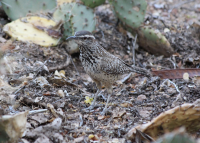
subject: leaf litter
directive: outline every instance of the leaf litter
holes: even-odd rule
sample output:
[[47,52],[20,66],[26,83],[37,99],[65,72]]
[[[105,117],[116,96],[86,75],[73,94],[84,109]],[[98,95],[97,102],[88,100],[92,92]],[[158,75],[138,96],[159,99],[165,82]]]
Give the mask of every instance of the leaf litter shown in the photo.
[[[129,76],[120,83],[113,84],[113,89],[116,96],[112,96],[110,101],[108,114],[104,116],[99,115],[106,103],[107,94],[102,86],[103,91],[97,99],[99,105],[93,110],[87,113],[82,110],[89,106],[93,94],[96,93],[97,89],[92,81],[84,71],[77,54],[69,55],[62,47],[43,47],[25,42],[13,41],[12,43],[8,41],[1,29],[1,45],[4,45],[4,57],[1,56],[1,64],[0,103],[0,112],[2,117],[6,115],[27,111],[49,109],[42,113],[38,113],[33,115],[29,114],[27,118],[26,131],[18,141],[29,142],[126,142],[135,141],[136,131],[137,128],[141,134],[136,136],[138,141],[139,136],[145,136],[147,140],[149,138],[157,139],[161,135],[173,130],[183,125],[187,128],[183,131],[190,133],[197,138],[199,138],[199,127],[197,123],[199,122],[199,80],[199,75],[190,76],[190,72],[182,71],[189,74],[167,81],[161,78],[153,77],[149,79],[140,75]],[[176,53],[169,58],[157,57],[148,53],[144,50],[140,48],[136,51],[135,65],[142,65],[149,69],[175,70],[175,73],[182,68],[198,68],[200,63],[199,56],[199,37],[198,32],[199,26],[195,19],[199,20],[198,13],[198,8],[191,10],[188,9],[196,6],[195,2],[173,6],[174,3],[179,3],[176,0],[172,2],[155,1],[157,2],[148,1],[149,5],[147,12],[149,18],[159,15],[159,18],[153,19],[153,25],[163,33],[169,41]],[[94,34],[96,38],[103,47],[111,53],[122,58],[127,64],[132,64],[132,41],[130,37],[120,32],[118,28],[113,24],[112,19],[105,16],[107,11],[98,11],[97,9],[96,13],[101,20],[107,18],[107,21],[102,21]],[[78,74],[74,66],[70,61],[70,55],[75,65],[80,74]],[[150,129],[154,127],[154,131]],[[161,126],[163,130],[159,130]]]

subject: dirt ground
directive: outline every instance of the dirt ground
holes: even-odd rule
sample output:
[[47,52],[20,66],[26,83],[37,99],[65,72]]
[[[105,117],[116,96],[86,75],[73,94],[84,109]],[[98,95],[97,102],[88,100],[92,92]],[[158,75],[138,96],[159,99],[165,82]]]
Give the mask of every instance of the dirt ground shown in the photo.
[[[7,103],[3,100],[0,100],[0,105],[1,115],[21,112],[26,110],[49,109],[47,112],[30,115],[28,114],[26,134],[17,142],[31,143],[32,142],[48,143],[79,142],[94,142],[98,140],[101,142],[132,142],[125,138],[126,133],[133,127],[150,121],[161,113],[179,105],[186,103],[192,103],[200,98],[200,90],[193,80],[176,79],[170,80],[178,87],[179,91],[177,91],[174,85],[169,82],[163,83],[166,79],[161,79],[157,77],[146,77],[142,75],[134,74],[122,82],[117,82],[113,84],[114,96],[111,96],[108,113],[104,116],[99,115],[105,105],[107,96],[107,92],[103,89],[102,95],[97,98],[98,107],[87,113],[83,109],[89,107],[89,103],[85,103],[86,97],[92,97],[97,90],[96,85],[84,71],[79,58],[79,52],[70,56],[62,45],[46,48],[33,44],[14,41],[12,50],[5,53],[8,60],[1,68],[1,73],[7,73],[2,78],[10,84],[13,90],[2,89],[5,95],[14,95],[14,101]],[[148,0],[148,7],[145,21],[150,23],[155,29],[159,29],[166,37],[175,51],[175,54],[168,58],[161,56],[155,56],[139,47],[136,51],[136,65],[150,70],[155,69],[194,68],[199,68],[200,64],[199,54],[200,56],[200,28],[190,26],[193,22],[200,23],[200,0],[189,1],[188,3],[178,0],[165,1],[159,0],[154,1]],[[132,36],[123,33],[115,18],[109,5],[106,5],[96,8],[96,13],[99,23],[94,35],[101,45],[111,53],[119,57],[129,64],[133,64],[132,56]],[[10,38],[1,29],[0,37],[7,39]],[[65,77],[63,79],[59,73],[55,75],[56,70],[64,72]],[[195,138],[199,138],[199,131],[193,134]],[[29,77],[26,84],[22,82]],[[53,124],[55,120],[59,120],[57,124]],[[165,33],[166,28],[171,30]],[[11,68],[5,67],[7,63]],[[71,63],[71,57],[75,65]]]

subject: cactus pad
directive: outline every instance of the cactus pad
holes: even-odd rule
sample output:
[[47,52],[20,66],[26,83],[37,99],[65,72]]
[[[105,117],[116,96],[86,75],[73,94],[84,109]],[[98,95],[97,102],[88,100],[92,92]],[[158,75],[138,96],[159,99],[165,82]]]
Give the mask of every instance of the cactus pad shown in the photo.
[[147,51],[155,55],[165,55],[163,56],[167,57],[171,56],[174,52],[174,51],[167,39],[159,32],[158,32],[151,28],[147,27],[141,27],[137,29],[139,44],[142,47]]
[[64,3],[69,3],[76,2],[76,0],[57,0],[57,6],[59,6],[63,4]]
[[143,23],[146,12],[147,2],[144,0],[110,0],[114,8],[114,10],[118,18],[124,23],[130,27],[134,29],[137,28]]
[[105,3],[105,0],[81,0],[82,3],[87,6],[93,8]]
[[52,38],[51,36],[50,36],[45,32],[34,27],[42,27],[44,30],[46,26],[46,28],[55,26],[57,24],[54,21],[39,17],[25,17],[20,19],[19,19],[7,24],[3,27],[3,31],[5,32],[13,38],[20,41],[34,43],[43,46],[54,46],[58,44],[59,40],[59,39]]
[[76,31],[85,30],[92,32],[94,29],[95,31],[95,16],[92,9],[87,7],[83,5],[81,5],[77,3],[65,3],[61,5],[60,5],[54,13],[53,15],[53,19],[56,21],[63,20],[64,22],[64,39],[68,37],[69,36],[74,35],[74,34]]
[[56,0],[1,0],[2,5],[4,10],[8,16],[11,20],[15,20],[19,18],[27,16],[27,14],[31,13],[32,14],[44,12],[53,12],[54,9],[55,11],[56,4]]

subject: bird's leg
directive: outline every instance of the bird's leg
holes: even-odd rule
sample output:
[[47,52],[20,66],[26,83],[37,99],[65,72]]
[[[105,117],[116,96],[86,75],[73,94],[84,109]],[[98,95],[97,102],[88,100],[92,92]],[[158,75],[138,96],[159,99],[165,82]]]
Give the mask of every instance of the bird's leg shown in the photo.
[[106,111],[107,113],[107,108],[110,98],[110,97],[113,93],[112,86],[109,88],[107,88],[108,96],[107,101],[105,107],[101,113],[101,115],[105,115]]
[[[105,101],[106,99],[105,97],[102,93],[101,95],[102,91],[101,89],[101,91],[98,95],[98,97],[102,97]],[[95,94],[94,93],[92,97],[93,99],[96,93]]]
[[98,96],[101,91],[102,90],[98,89],[94,96],[93,102],[92,102],[91,106],[95,106],[97,96]]
[[102,91],[102,89],[98,96],[98,97],[102,97],[105,101],[106,99],[106,98],[102,93],[101,95]]
[[100,82],[96,82],[97,87],[98,89],[94,96],[94,98],[92,104],[87,108],[86,109],[86,110],[90,110],[94,109],[96,101],[97,96],[101,93],[101,83]]

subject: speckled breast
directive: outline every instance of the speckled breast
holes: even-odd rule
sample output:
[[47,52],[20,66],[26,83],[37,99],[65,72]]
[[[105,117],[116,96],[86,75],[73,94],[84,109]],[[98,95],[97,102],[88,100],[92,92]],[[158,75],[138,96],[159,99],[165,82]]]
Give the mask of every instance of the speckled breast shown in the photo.
[[104,72],[101,70],[99,65],[97,64],[93,64],[95,63],[91,64],[89,63],[84,59],[82,59],[82,64],[84,68],[84,69],[89,76],[94,80],[100,81],[103,85],[111,84],[120,79],[121,79],[121,76],[123,75],[115,74],[108,74]]

